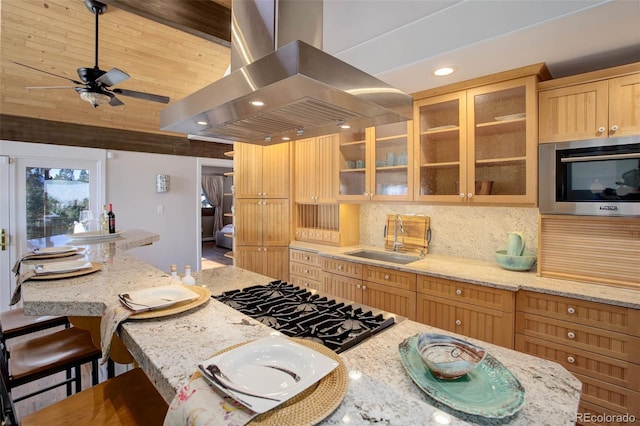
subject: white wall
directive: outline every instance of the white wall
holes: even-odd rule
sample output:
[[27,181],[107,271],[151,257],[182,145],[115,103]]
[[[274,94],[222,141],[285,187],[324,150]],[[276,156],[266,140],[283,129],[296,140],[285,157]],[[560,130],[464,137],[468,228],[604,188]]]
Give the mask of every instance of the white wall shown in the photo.
[[[117,229],[143,229],[160,235],[160,240],[150,246],[133,249],[129,252],[144,261],[168,273],[171,263],[177,264],[179,273],[183,272],[185,264],[190,264],[193,270],[199,269],[200,259],[199,185],[199,166],[197,157],[190,157],[122,151],[109,151],[107,163],[107,179],[106,202],[113,204]],[[155,174],[170,174],[170,191],[166,193],[155,193]]]

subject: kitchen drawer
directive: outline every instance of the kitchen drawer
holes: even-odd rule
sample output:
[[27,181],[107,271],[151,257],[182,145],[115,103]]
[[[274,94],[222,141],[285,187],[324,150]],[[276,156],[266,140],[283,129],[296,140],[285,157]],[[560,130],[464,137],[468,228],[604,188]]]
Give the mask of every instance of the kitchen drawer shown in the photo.
[[633,363],[640,364],[640,338],[633,336],[551,318],[522,312],[516,312],[516,332],[524,335],[552,341],[578,349],[593,352]]
[[613,411],[585,401],[581,401],[579,407],[576,421],[578,425],[593,426],[628,426],[635,422],[628,413],[621,413]]
[[435,327],[512,349],[514,345],[514,318],[513,313],[509,313],[498,310],[490,309],[475,305],[452,301],[451,299],[441,298],[417,293],[417,306],[416,321]]
[[594,404],[621,413],[627,413],[636,417],[636,419],[640,418],[640,393],[636,391],[614,385],[586,376],[575,373],[574,374],[582,383],[581,401]]
[[323,265],[323,269],[325,272],[338,274],[344,276],[361,279],[363,275],[363,266],[362,264],[336,259],[322,257]]
[[606,329],[636,336],[640,336],[640,310],[588,301],[527,291],[519,291],[516,298],[516,310],[541,315]]
[[630,389],[640,389],[640,365],[579,349],[574,348],[570,346],[520,334],[516,334],[516,350],[546,359],[558,362],[570,371]]
[[387,285],[406,290],[412,291],[416,291],[416,274],[407,272],[366,265],[364,267],[364,273],[363,280],[380,284]]
[[435,296],[449,298],[453,300],[499,310],[512,313],[515,306],[515,292],[506,290],[452,280],[433,277],[422,275],[417,275],[417,292]]
[[316,290],[322,292],[324,288],[321,281],[319,280],[310,279],[309,277],[305,276],[298,275],[291,272],[290,275],[290,284],[303,288]]
[[320,258],[320,254],[300,250],[290,249],[290,261],[293,262],[305,264],[312,266],[316,266],[320,267],[321,265]]
[[289,270],[291,274],[304,277],[311,280],[320,281],[321,279],[321,268],[317,266],[311,266],[307,264],[303,264],[292,262],[290,262],[290,266]]

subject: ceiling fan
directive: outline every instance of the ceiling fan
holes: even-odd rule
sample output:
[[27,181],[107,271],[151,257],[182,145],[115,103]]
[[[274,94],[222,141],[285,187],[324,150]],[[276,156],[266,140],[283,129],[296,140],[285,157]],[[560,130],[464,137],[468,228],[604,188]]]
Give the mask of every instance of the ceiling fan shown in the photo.
[[99,16],[107,11],[107,5],[96,0],[85,0],[85,5],[95,16],[95,65],[91,68],[78,68],[77,71],[80,81],[46,71],[27,65],[15,62],[18,65],[61,78],[83,87],[69,86],[59,86],[27,87],[27,89],[74,89],[80,96],[80,98],[88,102],[95,107],[107,103],[113,106],[119,106],[125,104],[117,98],[115,94],[166,104],[170,101],[169,97],[131,90],[115,88],[109,88],[130,78],[128,74],[116,68],[114,68],[107,72],[101,70],[98,66],[98,38]]

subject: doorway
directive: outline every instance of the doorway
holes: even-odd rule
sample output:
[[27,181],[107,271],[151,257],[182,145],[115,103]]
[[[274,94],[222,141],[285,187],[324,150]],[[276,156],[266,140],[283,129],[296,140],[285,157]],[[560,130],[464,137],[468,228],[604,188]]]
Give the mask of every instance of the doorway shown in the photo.
[[199,189],[200,199],[200,214],[199,218],[201,231],[200,238],[200,269],[208,269],[233,264],[232,254],[233,250],[233,220],[232,216],[233,200],[232,191],[233,179],[232,175],[233,167],[233,160],[211,159],[201,158],[199,170],[200,175],[198,180],[201,184]]

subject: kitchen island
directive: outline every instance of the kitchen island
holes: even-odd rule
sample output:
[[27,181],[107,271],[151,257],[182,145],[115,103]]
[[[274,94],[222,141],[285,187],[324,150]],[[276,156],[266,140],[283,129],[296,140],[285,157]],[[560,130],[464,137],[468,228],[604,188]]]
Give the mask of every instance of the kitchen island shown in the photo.
[[[342,403],[322,424],[368,424],[377,422],[397,425],[435,423],[444,419],[451,424],[574,424],[580,396],[581,384],[577,379],[558,364],[482,342],[470,340],[487,348],[489,353],[504,364],[520,381],[525,389],[525,405],[519,413],[507,419],[491,421],[457,412],[429,398],[412,381],[402,365],[397,346],[406,338],[421,332],[450,333],[408,320],[404,320],[340,354],[349,372],[349,387]],[[185,313],[157,319],[127,321],[121,325],[121,338],[136,361],[149,377],[167,402],[171,401],[180,387],[194,374],[197,363],[230,346],[256,339],[271,334],[274,330],[212,298],[208,303]],[[117,294],[136,289],[175,283],[169,275],[138,260],[124,251],[117,251],[111,262],[105,264],[103,270],[90,276],[51,281],[26,282],[23,289],[24,309],[29,314],[49,314],[100,317],[106,306],[117,303]],[[196,274],[197,285],[206,286],[215,295],[226,291],[270,282],[270,278],[231,266],[206,270]]]

